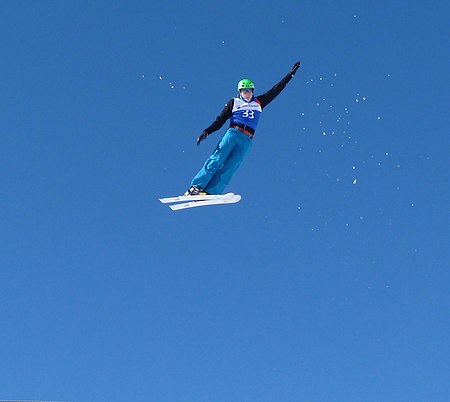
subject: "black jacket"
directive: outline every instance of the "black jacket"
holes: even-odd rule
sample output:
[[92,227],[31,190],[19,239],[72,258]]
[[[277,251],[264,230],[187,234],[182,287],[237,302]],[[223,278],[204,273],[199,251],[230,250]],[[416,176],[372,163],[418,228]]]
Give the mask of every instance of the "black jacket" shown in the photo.
[[[256,97],[255,100],[260,103],[262,110],[266,106],[280,94],[287,84],[293,77],[289,72],[286,76],[285,76],[276,84],[269,90],[265,93]],[[220,129],[231,116],[234,104],[234,98],[226,103],[224,108],[211,125],[204,130],[209,134],[210,134]]]

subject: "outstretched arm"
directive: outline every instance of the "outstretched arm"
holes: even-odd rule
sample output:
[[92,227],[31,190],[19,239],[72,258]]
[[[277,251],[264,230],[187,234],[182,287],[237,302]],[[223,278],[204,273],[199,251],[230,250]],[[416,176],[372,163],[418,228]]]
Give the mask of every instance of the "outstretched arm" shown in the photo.
[[273,100],[277,97],[286,86],[288,82],[292,79],[300,66],[300,62],[298,60],[293,66],[290,70],[288,74],[285,76],[267,92],[261,95],[256,98],[259,102],[263,108],[269,104]]
[[202,141],[207,138],[208,135],[218,130],[225,124],[226,120],[230,118],[232,114],[233,105],[234,103],[234,99],[232,99],[226,103],[221,113],[217,117],[213,123],[203,131],[197,139],[197,146]]

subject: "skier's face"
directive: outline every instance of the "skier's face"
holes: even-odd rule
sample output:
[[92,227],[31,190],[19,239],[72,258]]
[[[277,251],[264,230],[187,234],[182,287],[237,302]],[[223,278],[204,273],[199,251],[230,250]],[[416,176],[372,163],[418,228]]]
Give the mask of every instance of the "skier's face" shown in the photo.
[[245,100],[250,101],[252,99],[253,95],[253,89],[241,89],[240,92],[241,95]]

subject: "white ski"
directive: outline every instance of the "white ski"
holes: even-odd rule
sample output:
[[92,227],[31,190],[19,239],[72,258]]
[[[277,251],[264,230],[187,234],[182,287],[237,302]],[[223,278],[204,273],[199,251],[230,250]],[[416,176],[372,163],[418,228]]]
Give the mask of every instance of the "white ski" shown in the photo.
[[159,201],[163,203],[171,203],[189,201],[211,200],[218,199],[225,199],[232,198],[235,194],[230,192],[230,193],[223,194],[205,195],[188,195],[176,196],[172,197],[160,198]]
[[234,194],[230,197],[224,197],[229,195],[225,194],[222,198],[215,198],[207,200],[203,198],[199,201],[192,201],[184,203],[171,205],[169,206],[172,210],[176,211],[178,210],[211,205],[227,204],[240,202],[242,196]]

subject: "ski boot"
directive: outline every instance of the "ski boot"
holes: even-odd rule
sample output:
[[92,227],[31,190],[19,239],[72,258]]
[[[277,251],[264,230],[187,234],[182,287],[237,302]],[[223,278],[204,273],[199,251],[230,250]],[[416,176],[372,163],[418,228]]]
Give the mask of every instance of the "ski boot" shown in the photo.
[[208,195],[208,193],[203,190],[203,189],[196,186],[191,186],[185,193],[184,195]]

